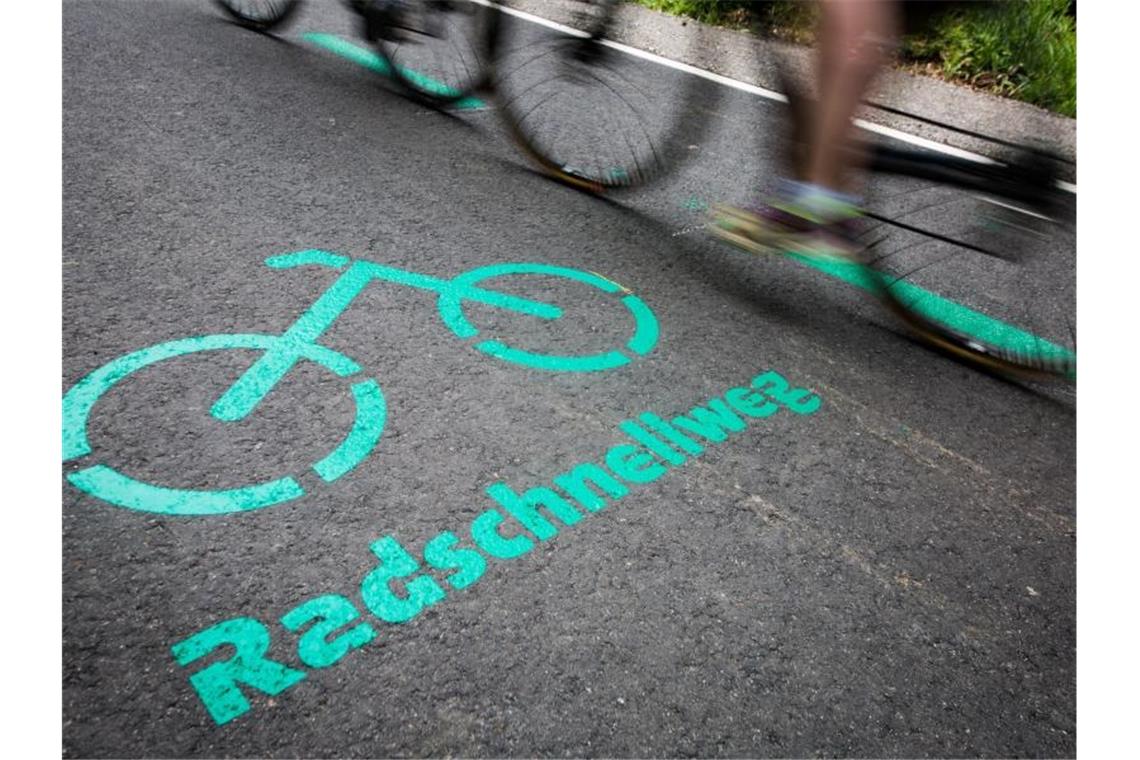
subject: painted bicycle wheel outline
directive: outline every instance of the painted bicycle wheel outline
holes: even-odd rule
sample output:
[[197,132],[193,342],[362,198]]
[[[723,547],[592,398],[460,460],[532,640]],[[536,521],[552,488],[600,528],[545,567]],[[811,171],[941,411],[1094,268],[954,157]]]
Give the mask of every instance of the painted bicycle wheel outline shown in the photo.
[[[485,266],[468,271],[451,280],[461,288],[476,285],[483,280],[513,274],[535,274],[561,277],[591,285],[607,293],[624,293],[620,301],[634,317],[636,326],[633,336],[626,343],[629,354],[614,350],[587,356],[575,356],[540,354],[511,347],[497,340],[483,340],[475,345],[479,350],[498,359],[545,371],[576,372],[592,372],[612,369],[630,362],[634,357],[646,355],[656,344],[659,334],[659,326],[651,310],[641,299],[620,285],[595,273],[551,265],[522,263],[506,263]],[[454,293],[441,293],[438,304],[441,319],[461,340],[476,337],[480,331],[466,318],[462,310],[462,296]]]
[[[82,491],[106,502],[131,509],[169,515],[201,516],[253,510],[289,501],[304,494],[302,487],[290,476],[240,488],[220,491],[181,489],[159,486],[139,481],[106,465],[93,465],[68,475],[68,480]],[[88,417],[99,397],[135,372],[168,359],[204,351],[232,349],[268,349],[282,337],[262,334],[219,334],[169,341],[133,352],[110,362],[81,380],[64,396],[64,462],[84,456],[92,451],[86,435]],[[373,450],[382,434],[387,412],[383,394],[378,383],[370,378],[356,382],[351,386],[356,409],[353,427],[337,448],[311,467],[327,483],[348,473]],[[360,366],[344,355],[316,344],[305,347],[306,358],[341,377],[350,377],[362,371]]]

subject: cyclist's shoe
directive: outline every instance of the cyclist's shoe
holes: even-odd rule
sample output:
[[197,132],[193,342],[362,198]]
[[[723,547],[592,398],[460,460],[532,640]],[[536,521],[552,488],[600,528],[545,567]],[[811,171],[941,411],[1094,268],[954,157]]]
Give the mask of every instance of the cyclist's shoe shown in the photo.
[[711,230],[716,237],[756,254],[796,253],[816,258],[850,262],[856,260],[861,248],[856,238],[862,213],[851,197],[817,192],[799,183],[787,183],[780,193],[766,201],[744,208],[720,204],[713,205]]

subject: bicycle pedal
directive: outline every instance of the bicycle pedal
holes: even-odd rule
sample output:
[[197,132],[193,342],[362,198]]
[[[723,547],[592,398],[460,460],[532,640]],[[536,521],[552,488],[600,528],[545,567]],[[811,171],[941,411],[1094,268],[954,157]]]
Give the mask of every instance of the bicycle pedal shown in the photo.
[[744,209],[730,205],[714,204],[710,209],[710,215],[714,220],[718,222],[722,220],[732,220],[740,222],[748,226],[755,227],[759,227],[759,221],[756,215]]

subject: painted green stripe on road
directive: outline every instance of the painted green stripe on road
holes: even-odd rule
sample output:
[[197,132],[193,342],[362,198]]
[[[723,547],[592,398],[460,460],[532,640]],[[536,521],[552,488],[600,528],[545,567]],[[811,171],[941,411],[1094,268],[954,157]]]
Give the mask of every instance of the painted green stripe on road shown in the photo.
[[[301,35],[303,39],[328,50],[352,62],[388,77],[392,74],[391,66],[387,61],[375,52],[349,42],[333,34],[311,32]],[[405,68],[399,69],[404,77],[413,82],[421,89],[443,95],[455,94],[455,90],[448,85],[413,70]],[[475,97],[466,97],[449,106],[461,110],[487,108],[487,103]]]
[[608,370],[628,363],[630,359],[618,350],[587,356],[566,356],[536,353],[514,348],[495,340],[487,340],[475,345],[478,349],[498,359],[552,372],[595,372]]
[[650,308],[638,297],[632,294],[624,297],[623,302],[634,316],[637,327],[634,335],[627,344],[628,349],[640,355],[647,355],[656,344],[659,336],[659,327],[656,317]]
[[97,465],[67,475],[68,480],[81,491],[113,504],[135,510],[168,515],[190,516],[213,515],[258,509],[295,499],[304,493],[300,485],[290,476],[269,482],[230,490],[196,490],[160,487],[136,480],[104,465]]
[[356,401],[356,414],[353,427],[340,446],[325,458],[313,465],[314,469],[322,479],[329,483],[350,471],[371,452],[380,438],[384,429],[386,414],[386,404],[381,390],[376,380],[370,379],[352,386],[353,395]]
[[[973,337],[986,344],[1052,359],[1076,360],[1074,353],[1043,338],[924,289],[907,281],[897,281],[889,287],[898,299],[905,303],[914,311],[950,328]],[[788,257],[830,276],[873,293],[880,287],[871,273],[860,264],[816,258],[788,252]]]

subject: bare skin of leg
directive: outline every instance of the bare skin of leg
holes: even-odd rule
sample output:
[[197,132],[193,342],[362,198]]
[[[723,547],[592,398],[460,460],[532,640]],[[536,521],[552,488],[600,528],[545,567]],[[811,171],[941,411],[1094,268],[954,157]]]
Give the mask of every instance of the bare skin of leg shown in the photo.
[[849,191],[850,148],[852,144],[852,120],[859,103],[886,58],[884,47],[898,38],[899,10],[894,0],[825,0],[821,4],[821,17],[819,33],[819,93],[816,110],[810,122],[812,131],[808,141],[808,159],[804,181],[837,191]]

